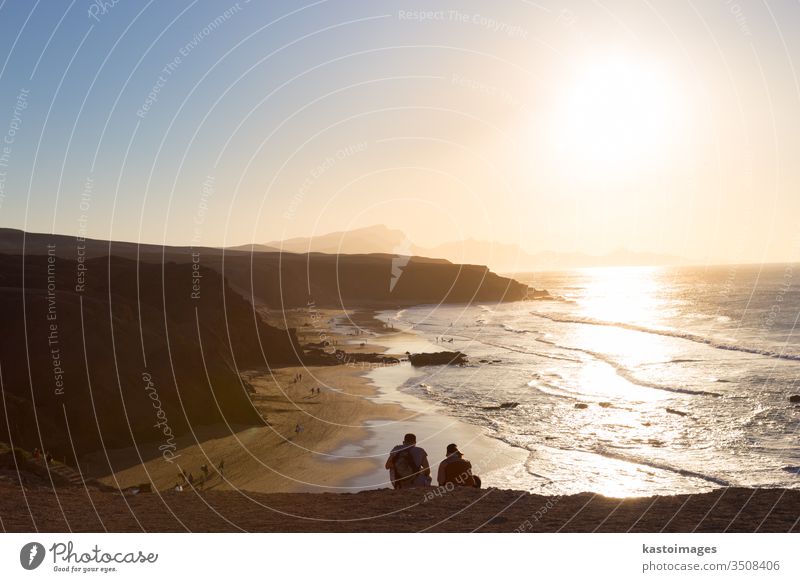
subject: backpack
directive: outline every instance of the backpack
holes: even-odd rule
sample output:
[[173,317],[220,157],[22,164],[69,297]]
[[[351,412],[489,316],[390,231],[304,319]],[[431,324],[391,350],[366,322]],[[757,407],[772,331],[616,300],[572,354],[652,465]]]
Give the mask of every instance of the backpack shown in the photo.
[[419,468],[414,461],[411,451],[411,446],[397,451],[394,456],[393,462],[395,477],[395,485],[399,488],[412,482],[416,476]]

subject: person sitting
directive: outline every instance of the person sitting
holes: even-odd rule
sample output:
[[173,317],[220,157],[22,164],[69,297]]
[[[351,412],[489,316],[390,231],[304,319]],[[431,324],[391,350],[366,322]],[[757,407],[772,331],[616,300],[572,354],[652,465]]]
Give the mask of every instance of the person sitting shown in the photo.
[[440,463],[437,475],[437,481],[440,486],[446,486],[450,484],[454,486],[464,486],[480,488],[481,484],[480,478],[472,474],[472,465],[468,460],[464,459],[456,444],[452,443],[447,446],[445,459]]
[[393,447],[384,467],[390,471],[390,476],[394,489],[400,489],[429,486],[431,482],[430,469],[426,451],[420,447],[416,447],[416,436],[410,433],[405,435],[403,444]]

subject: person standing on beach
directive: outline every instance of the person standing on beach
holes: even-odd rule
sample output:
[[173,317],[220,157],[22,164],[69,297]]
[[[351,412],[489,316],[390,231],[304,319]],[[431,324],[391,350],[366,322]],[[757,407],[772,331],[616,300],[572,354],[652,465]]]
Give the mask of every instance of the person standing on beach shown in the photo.
[[466,486],[479,488],[481,484],[480,478],[472,474],[472,465],[468,460],[464,459],[456,444],[452,443],[446,447],[446,458],[440,463],[437,474],[437,479],[439,486],[446,486],[451,483],[454,486]]
[[390,478],[395,489],[399,489],[428,486],[431,482],[430,469],[426,451],[420,447],[416,446],[416,435],[409,433],[404,436],[403,444],[393,447],[384,467],[390,472]]

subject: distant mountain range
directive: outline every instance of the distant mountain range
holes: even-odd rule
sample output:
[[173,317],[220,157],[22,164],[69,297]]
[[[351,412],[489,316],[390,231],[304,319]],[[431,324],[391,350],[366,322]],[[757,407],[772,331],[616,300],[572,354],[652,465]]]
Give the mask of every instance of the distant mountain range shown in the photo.
[[[635,252],[622,249],[601,255],[592,255],[577,252],[565,253],[548,251],[529,253],[517,245],[471,239],[446,243],[433,247],[422,247],[410,240],[403,231],[380,225],[324,234],[312,237],[301,237],[258,244],[242,245],[224,248],[225,254],[274,253],[289,253],[293,254],[322,253],[328,255],[370,255],[409,256],[448,261],[457,265],[464,264],[486,266],[494,272],[515,273],[538,270],[555,270],[575,268],[621,266],[662,266],[688,264],[686,259],[675,256],[645,252]],[[205,257],[221,255],[223,248],[168,247],[113,241],[95,241],[87,239],[83,253],[86,259],[111,255],[147,261],[176,260],[174,254],[189,255],[194,250],[202,252]],[[47,254],[46,243],[54,243],[59,257],[76,259],[75,238],[64,235],[40,235],[28,233],[26,253]],[[0,229],[0,253],[16,254],[20,249],[22,232],[9,229]]]
[[674,256],[643,252],[635,252],[621,249],[602,255],[591,255],[583,253],[562,253],[549,251],[530,253],[516,245],[470,239],[446,243],[430,248],[421,247],[413,243],[401,230],[391,229],[382,224],[368,227],[330,233],[312,237],[303,237],[269,242],[263,245],[243,245],[232,249],[261,252],[276,251],[295,253],[358,254],[382,254],[416,256],[445,259],[456,264],[468,264],[485,265],[494,271],[507,272],[522,272],[534,270],[553,270],[586,267],[666,265],[686,264],[687,260]]
[[376,225],[369,227],[330,233],[312,237],[301,237],[269,242],[259,247],[295,253],[319,252],[329,254],[372,254],[415,255],[420,249],[410,241],[402,231],[395,229],[391,229],[383,225]]

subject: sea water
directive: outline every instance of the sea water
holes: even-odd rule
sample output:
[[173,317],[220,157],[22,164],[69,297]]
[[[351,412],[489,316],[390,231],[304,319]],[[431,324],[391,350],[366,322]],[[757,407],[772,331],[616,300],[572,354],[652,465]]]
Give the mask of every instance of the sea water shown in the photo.
[[489,435],[527,452],[524,462],[486,476],[486,484],[552,494],[592,491],[613,496],[626,496],[699,492],[723,486],[800,488],[798,433],[800,407],[788,401],[791,395],[800,393],[800,340],[796,328],[800,314],[800,267],[795,265],[686,268],[612,268],[515,275],[518,280],[550,292],[554,300],[472,305],[427,305],[379,314],[397,330],[414,331],[443,350],[461,350],[469,356],[470,365],[426,367],[400,389],[441,406],[448,414],[484,428]]

